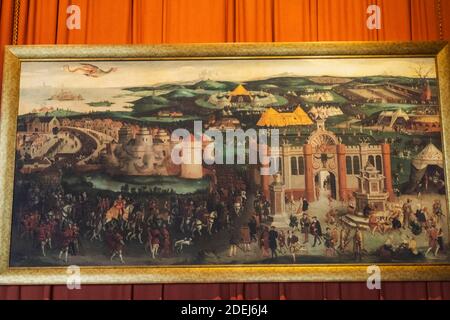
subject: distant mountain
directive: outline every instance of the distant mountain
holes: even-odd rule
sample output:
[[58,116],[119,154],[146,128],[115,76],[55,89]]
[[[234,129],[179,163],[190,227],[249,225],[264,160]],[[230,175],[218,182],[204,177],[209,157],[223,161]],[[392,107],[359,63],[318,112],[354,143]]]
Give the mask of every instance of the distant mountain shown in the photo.
[[197,96],[197,93],[194,91],[190,89],[178,89],[171,91],[166,94],[160,96],[170,100],[174,100],[187,98],[191,98]]
[[[202,89],[212,91],[228,91],[232,90],[241,82],[248,90],[261,90],[265,88],[274,88],[278,87],[285,90],[297,90],[299,86],[318,85],[315,82],[310,80],[310,78],[320,79],[321,78],[330,78],[343,79],[356,81],[364,83],[371,83],[375,84],[389,81],[408,85],[418,82],[416,78],[398,76],[380,75],[361,77],[347,77],[321,76],[296,76],[289,73],[284,73],[276,76],[264,79],[251,80],[240,82],[213,80],[202,80],[195,83],[182,83],[164,84],[152,86],[129,87],[123,89],[134,92],[158,90],[170,91],[181,90],[185,89],[190,90],[195,90]],[[427,79],[430,81],[430,85],[435,86],[435,79]]]
[[145,91],[149,91],[154,90],[154,88],[149,86],[144,86],[140,87],[135,87],[123,88],[123,90],[134,92]]
[[187,89],[196,90],[200,89],[214,91],[226,91],[234,89],[238,83],[227,81],[202,80],[201,80],[192,84],[185,84],[187,83],[179,84],[165,84],[153,86],[146,86],[132,87],[124,88],[124,90],[135,92],[159,90],[170,91],[182,89]]
[[224,81],[203,80],[198,82],[191,86],[190,87],[190,88],[195,89],[201,89],[213,91],[229,91],[234,89],[239,83],[240,82]]
[[285,90],[297,90],[299,86],[307,85],[312,83],[304,77],[273,77],[275,78],[270,78],[262,80],[249,81],[245,83],[246,88],[250,90],[260,90],[278,87]]
[[133,102],[133,111],[140,114],[143,113],[147,113],[156,111],[170,106],[171,105],[169,100],[162,96],[148,96],[137,100]]
[[162,84],[164,85],[152,86],[146,86],[130,87],[122,89],[125,90],[135,92],[145,91],[164,90],[168,91],[172,90],[183,89],[186,87],[184,85],[178,84]]
[[216,90],[220,90],[224,91],[228,88],[227,84],[221,82],[210,80],[203,80],[201,81],[200,81],[191,86],[194,89]]
[[162,84],[164,85],[160,85],[152,88],[159,90],[170,90],[183,89],[187,86],[179,84],[178,84]]

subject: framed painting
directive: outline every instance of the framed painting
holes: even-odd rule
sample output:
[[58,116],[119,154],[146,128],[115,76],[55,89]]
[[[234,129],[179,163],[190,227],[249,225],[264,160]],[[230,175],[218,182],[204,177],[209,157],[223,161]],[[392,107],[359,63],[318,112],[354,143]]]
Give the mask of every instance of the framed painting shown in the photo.
[[206,44],[139,46],[6,46],[1,115],[0,168],[0,284],[64,284],[75,271],[82,283],[110,283],[298,281],[365,281],[372,270],[379,270],[382,280],[450,280],[448,187],[449,181],[450,112],[449,47],[446,42],[394,43],[344,43]]

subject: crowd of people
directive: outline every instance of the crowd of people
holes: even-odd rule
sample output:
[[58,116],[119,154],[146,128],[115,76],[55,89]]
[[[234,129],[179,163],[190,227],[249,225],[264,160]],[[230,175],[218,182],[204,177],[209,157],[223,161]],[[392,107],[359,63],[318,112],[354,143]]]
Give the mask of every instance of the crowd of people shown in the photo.
[[[327,257],[342,255],[350,255],[357,261],[361,261],[363,256],[369,254],[368,250],[365,248],[364,237],[374,237],[379,235],[386,239],[383,245],[373,253],[384,259],[390,259],[394,258],[405,259],[424,257],[431,254],[437,256],[439,252],[444,253],[445,249],[443,225],[445,225],[445,217],[440,199],[434,200],[430,210],[419,203],[415,205],[410,198],[404,203],[400,201],[388,204],[387,210],[379,211],[369,205],[361,213],[367,218],[368,226],[359,225],[351,226],[343,222],[337,208],[330,208],[322,220],[326,224],[323,228],[320,219],[310,212],[308,203],[305,198],[300,198],[297,212],[290,215],[289,230],[277,230],[273,227],[265,227],[260,236],[261,253],[263,257],[277,257],[277,253],[285,254],[290,253],[295,263],[297,254],[306,253],[313,248],[323,246],[323,254]],[[417,243],[417,237],[425,233],[428,240],[428,246],[425,250],[419,251]],[[395,231],[399,236],[399,240],[394,239]],[[286,199],[286,205],[293,201]],[[363,232],[367,229],[368,233]]]
[[[246,201],[246,191],[242,189],[220,189],[208,194],[196,194],[187,196],[172,194],[160,196],[109,193],[92,195],[85,192],[68,193],[59,185],[47,185],[31,179],[23,180],[18,179],[16,186],[15,217],[15,227],[20,238],[25,239],[29,249],[39,253],[43,256],[47,256],[49,251],[57,250],[59,259],[67,263],[71,255],[79,255],[83,251],[86,243],[105,243],[112,260],[117,258],[124,263],[124,248],[132,243],[143,247],[153,259],[159,257],[169,257],[182,252],[183,245],[187,246],[206,237],[210,237],[221,230],[235,228],[237,218],[242,215]],[[267,215],[267,204],[261,203],[261,216]]]
[[[421,235],[424,231],[428,237],[429,247],[425,254],[426,255],[431,252],[436,256],[439,251],[444,252],[443,230],[441,226],[445,225],[445,215],[442,209],[441,201],[437,199],[433,202],[431,209],[418,203],[414,204],[412,199],[408,198],[404,203],[400,202],[392,204],[386,214],[378,214],[369,206],[363,211],[369,220],[369,227],[372,235],[378,234],[386,234],[392,231],[396,231],[410,230],[412,234],[403,244],[408,242],[412,252],[417,252],[415,237]],[[390,244],[391,240],[388,239],[388,244],[384,247],[389,251]]]
[[[23,180],[18,179],[16,184],[15,225],[17,233],[36,254],[47,256],[49,252],[56,253],[51,255],[67,263],[71,256],[90,253],[88,243],[105,244],[104,253],[112,260],[117,259],[124,264],[127,246],[141,247],[150,259],[176,257],[195,244],[209,242],[216,233],[228,234],[229,249],[228,257],[236,257],[240,250],[258,255],[262,258],[275,259],[281,255],[290,255],[295,263],[298,256],[312,250],[326,257],[333,257],[341,255],[353,256],[355,261],[361,261],[364,254],[368,253],[365,248],[364,237],[384,236],[385,242],[375,253],[382,258],[427,256],[431,254],[436,255],[445,250],[443,228],[445,217],[440,200],[435,200],[430,209],[408,198],[405,202],[388,203],[388,209],[381,212],[367,205],[361,213],[367,217],[368,225],[367,234],[362,226],[352,227],[342,221],[336,209],[332,208],[320,219],[312,211],[307,200],[302,198],[297,202],[298,209],[290,217],[289,228],[278,228],[272,225],[271,202],[259,191],[252,195],[252,203],[247,205],[248,197],[246,188],[219,188],[206,194],[177,195],[169,192],[166,196],[146,194],[120,193],[89,194],[85,192],[67,193],[59,184],[49,185],[31,179]],[[417,240],[424,232],[428,239],[428,248],[422,252],[418,251]],[[398,244],[394,238],[396,230],[402,240]],[[190,256],[197,254],[197,249],[189,251]]]

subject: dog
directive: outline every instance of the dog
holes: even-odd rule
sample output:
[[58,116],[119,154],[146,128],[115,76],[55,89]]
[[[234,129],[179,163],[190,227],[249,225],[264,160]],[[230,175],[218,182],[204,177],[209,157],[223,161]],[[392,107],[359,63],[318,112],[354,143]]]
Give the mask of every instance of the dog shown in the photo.
[[174,243],[174,247],[176,252],[178,253],[182,253],[183,251],[183,247],[190,246],[193,244],[193,239],[189,237],[186,237],[186,238],[178,240]]

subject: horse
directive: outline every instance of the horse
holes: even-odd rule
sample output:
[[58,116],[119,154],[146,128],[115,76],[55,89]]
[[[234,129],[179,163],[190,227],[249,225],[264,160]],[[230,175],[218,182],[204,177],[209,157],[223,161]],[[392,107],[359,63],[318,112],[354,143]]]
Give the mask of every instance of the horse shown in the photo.
[[102,232],[104,229],[103,219],[98,219],[98,220],[92,227],[92,235],[90,238],[91,243],[94,239],[101,241],[102,241]]
[[164,223],[168,225],[171,225],[172,223],[172,217],[169,211],[170,210],[162,210],[162,211],[158,213],[156,217]]
[[126,240],[131,241],[129,240],[135,239],[139,241],[139,243],[143,244],[142,236],[144,231],[144,215],[143,211],[139,210],[132,214],[130,216],[127,225],[126,236]]
[[109,209],[106,213],[106,223],[107,223],[114,219],[117,220],[118,220],[120,216],[124,221],[128,221],[128,217],[131,212],[133,211],[134,207],[132,204],[128,204],[123,210],[123,212],[121,212],[121,210],[114,206]]

